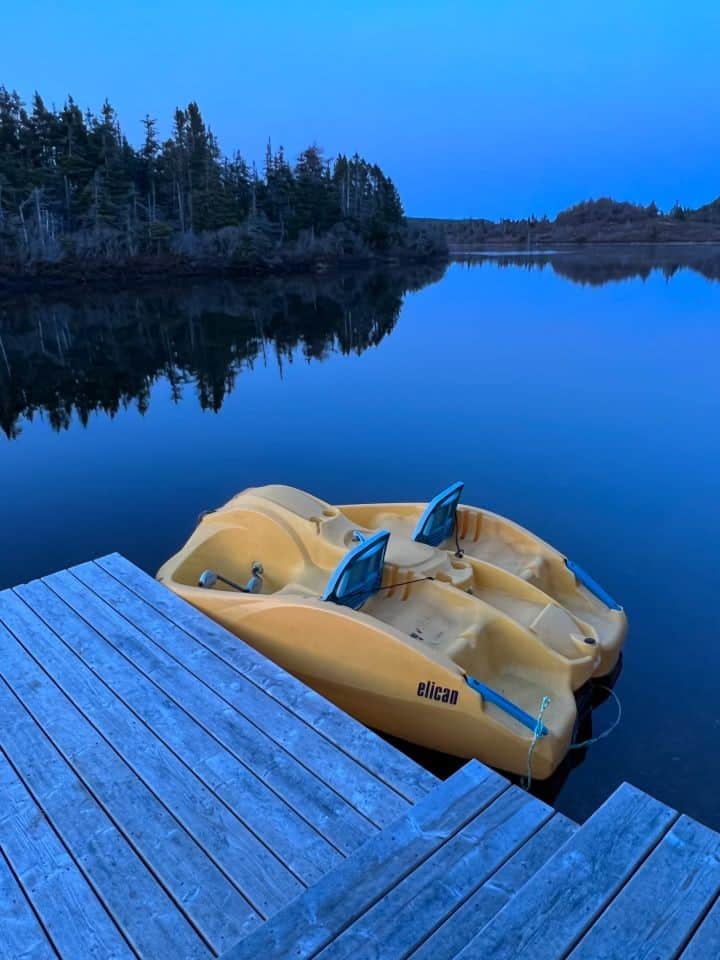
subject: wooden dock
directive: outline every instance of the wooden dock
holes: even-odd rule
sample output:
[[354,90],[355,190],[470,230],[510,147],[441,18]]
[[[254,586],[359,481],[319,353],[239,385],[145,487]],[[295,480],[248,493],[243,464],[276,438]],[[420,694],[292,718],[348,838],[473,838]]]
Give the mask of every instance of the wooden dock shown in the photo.
[[479,763],[469,763],[444,783],[189,606],[117,554],[0,593],[0,958],[148,958],[383,958],[565,958],[674,958],[712,960],[720,955],[720,835],[625,784],[581,827]]

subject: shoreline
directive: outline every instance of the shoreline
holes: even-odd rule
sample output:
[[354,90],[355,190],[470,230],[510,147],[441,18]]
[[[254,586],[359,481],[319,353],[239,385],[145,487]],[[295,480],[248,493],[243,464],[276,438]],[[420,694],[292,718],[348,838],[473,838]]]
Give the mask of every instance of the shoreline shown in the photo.
[[544,242],[534,243],[521,246],[516,242],[503,243],[503,241],[470,243],[448,243],[448,255],[452,257],[457,254],[466,254],[475,250],[483,256],[491,255],[493,250],[497,250],[500,255],[511,253],[522,255],[536,251],[548,255],[555,253],[578,252],[588,251],[598,248],[658,248],[662,249],[673,248],[720,248],[720,239],[708,240],[608,240]]
[[296,277],[319,278],[365,271],[378,271],[415,266],[448,264],[448,255],[416,253],[324,259],[238,265],[218,260],[201,261],[180,257],[140,257],[114,264],[107,261],[40,263],[33,269],[22,271],[18,264],[0,263],[0,299],[26,294],[39,294],[75,290],[118,289],[134,286],[154,285],[163,281],[174,282],[221,279],[243,281]]
[[587,242],[532,243],[524,246],[514,242],[448,243],[447,253],[400,253],[349,257],[334,259],[290,260],[238,265],[219,260],[199,260],[175,256],[138,257],[118,263],[105,261],[41,262],[24,271],[19,264],[0,263],[0,301],[19,296],[68,291],[119,290],[135,286],[144,287],[166,282],[225,280],[250,281],[295,278],[317,279],[367,271],[383,271],[418,266],[440,266],[468,258],[503,258],[584,256],[590,258],[611,255],[647,256],[661,260],[674,253],[680,255],[679,265],[683,265],[688,254],[696,252],[700,258],[716,252],[720,264],[720,240],[614,241],[606,240]]

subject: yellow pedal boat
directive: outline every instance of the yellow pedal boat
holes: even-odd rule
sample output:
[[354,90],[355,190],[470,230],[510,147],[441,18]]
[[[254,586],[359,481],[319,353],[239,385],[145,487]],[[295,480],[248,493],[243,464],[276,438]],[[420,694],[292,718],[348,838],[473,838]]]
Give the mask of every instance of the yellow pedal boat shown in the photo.
[[[532,744],[532,777],[548,778],[569,750],[577,716],[575,692],[592,678],[607,674],[617,662],[626,632],[625,612],[587,574],[543,541],[512,522],[487,511],[459,504],[463,484],[456,482],[427,504],[375,504],[334,506],[295,488],[277,485],[248,489],[203,517],[185,546],[159,569],[158,580],[367,725],[412,742],[461,757],[474,757],[505,771],[525,774]],[[544,697],[550,702],[538,720]]]

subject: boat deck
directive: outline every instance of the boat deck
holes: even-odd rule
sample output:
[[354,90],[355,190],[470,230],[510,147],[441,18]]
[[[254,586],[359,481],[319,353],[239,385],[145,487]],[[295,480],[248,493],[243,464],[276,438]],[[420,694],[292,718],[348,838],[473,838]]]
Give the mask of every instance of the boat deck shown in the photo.
[[580,827],[476,761],[442,782],[189,606],[120,556],[112,555],[0,593],[0,958],[90,958],[324,958],[529,958],[674,958],[708,960],[720,955],[720,835],[625,784]]

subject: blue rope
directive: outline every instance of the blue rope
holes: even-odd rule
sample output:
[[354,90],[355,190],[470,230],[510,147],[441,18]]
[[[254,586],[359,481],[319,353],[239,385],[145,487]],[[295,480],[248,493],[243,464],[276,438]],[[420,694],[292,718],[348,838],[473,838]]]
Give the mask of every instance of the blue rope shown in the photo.
[[[552,700],[545,695],[541,702],[539,711],[528,753],[527,775],[520,781],[524,789],[529,791],[532,783],[532,757],[537,741],[542,735],[542,731],[546,729],[543,724],[543,715]],[[595,684],[598,689],[606,691],[616,702],[618,711],[616,719],[606,730],[594,737],[569,746],[568,751],[586,748],[609,736],[618,726],[622,718],[622,705],[615,691],[605,685]]]
[[570,745],[569,750],[574,750],[588,747],[596,743],[610,735],[617,727],[621,721],[622,717],[622,705],[616,693],[609,687],[600,684],[596,684],[598,689],[604,690],[612,696],[616,703],[618,711],[616,719],[606,730],[594,737],[584,741]]
[[547,729],[544,725],[543,720],[543,716],[551,702],[551,698],[547,696],[543,696],[540,705],[539,711],[533,732],[533,736],[528,750],[527,767],[527,773],[522,786],[529,792],[532,782],[532,758],[536,743],[540,737],[547,733]]

